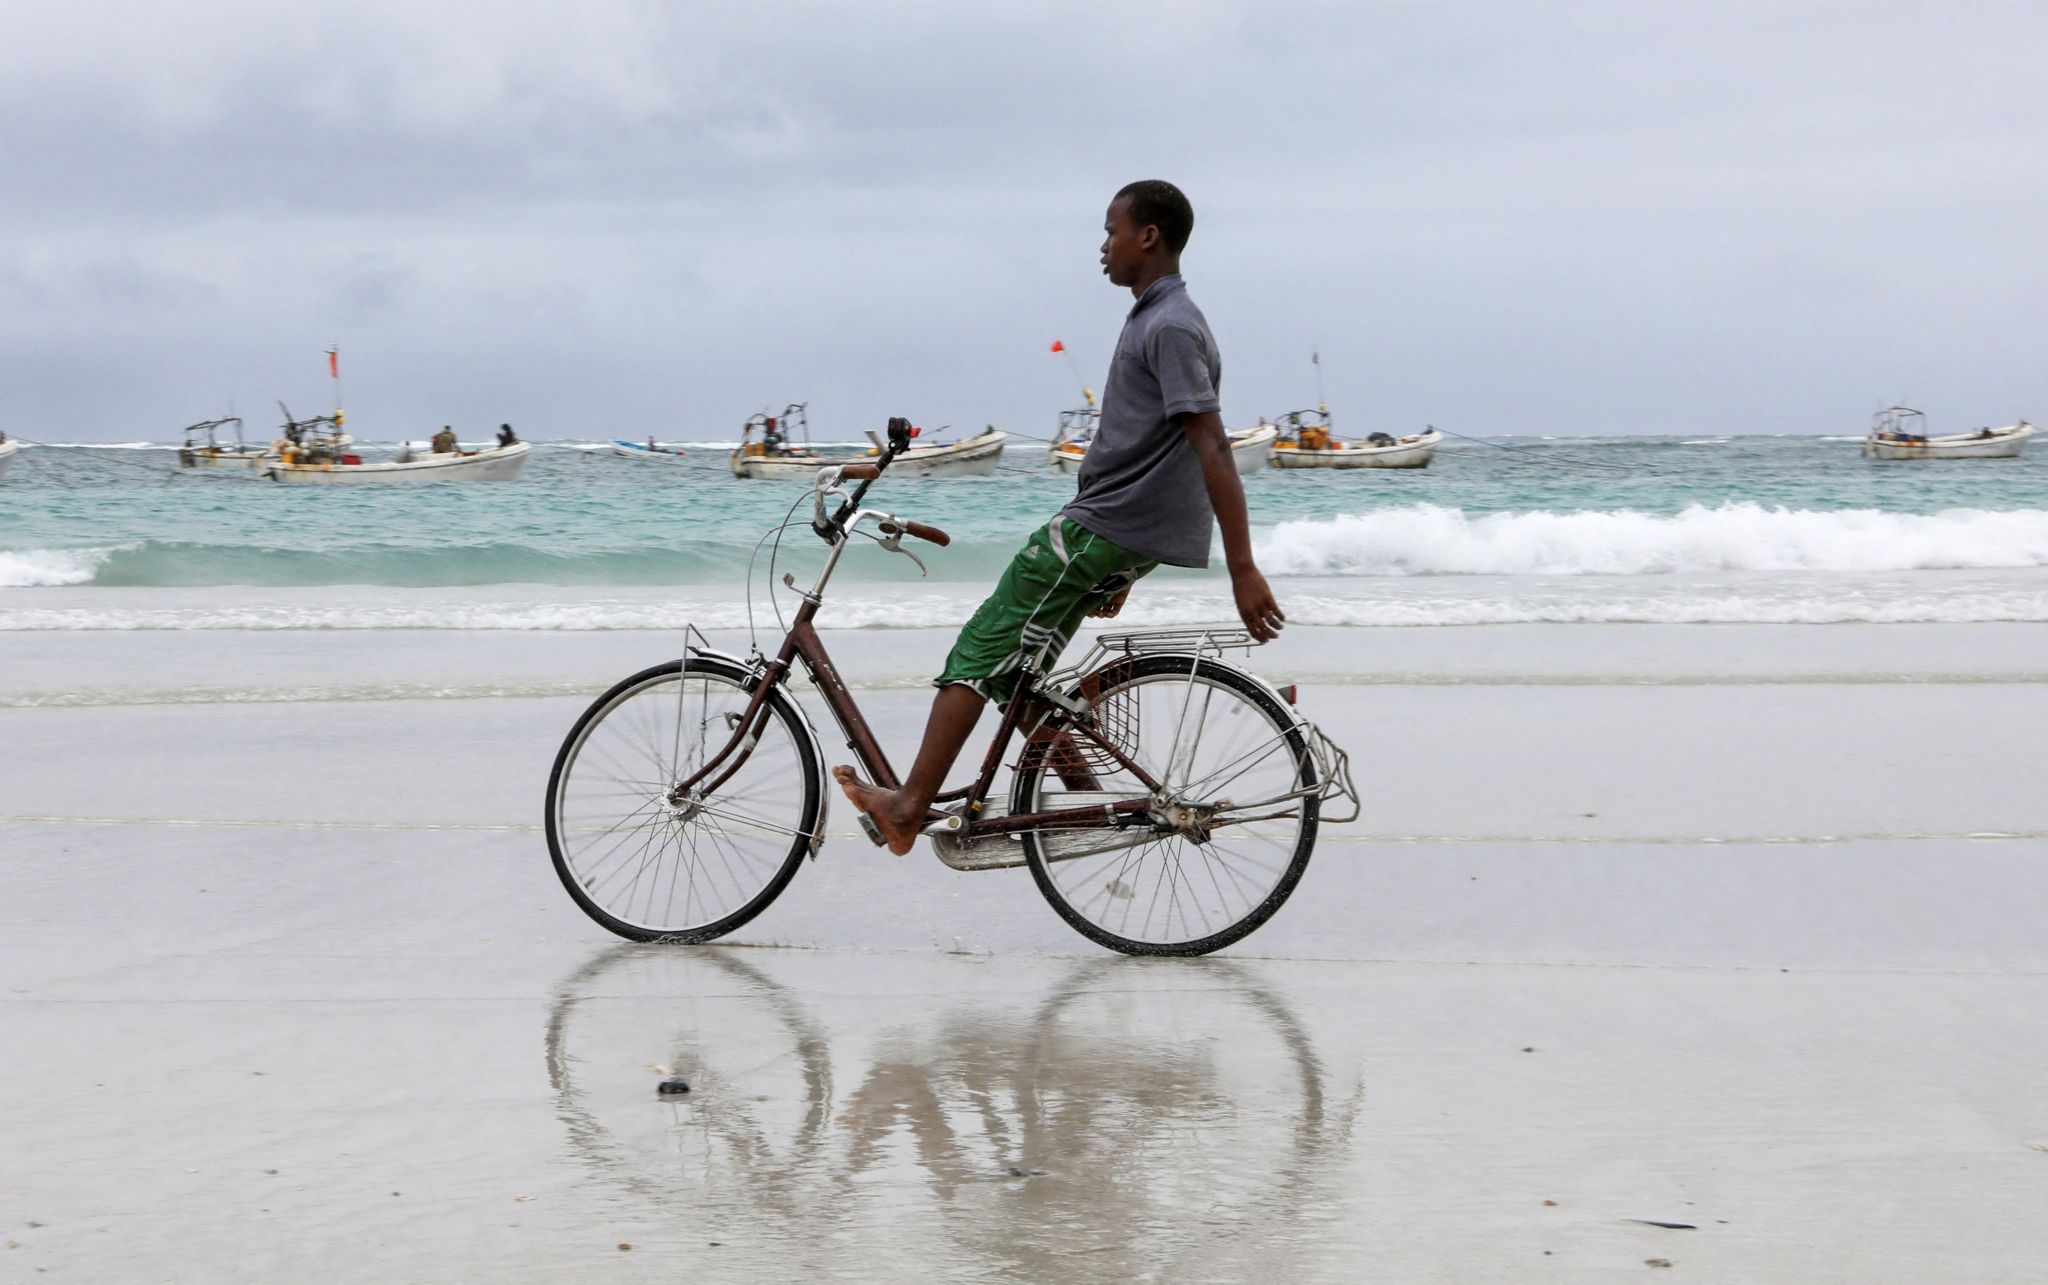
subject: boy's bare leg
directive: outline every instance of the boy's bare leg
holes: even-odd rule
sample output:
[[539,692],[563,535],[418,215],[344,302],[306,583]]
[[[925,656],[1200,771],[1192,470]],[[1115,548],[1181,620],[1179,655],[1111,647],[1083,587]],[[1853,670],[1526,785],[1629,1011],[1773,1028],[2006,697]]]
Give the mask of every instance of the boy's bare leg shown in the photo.
[[986,699],[966,684],[952,683],[940,689],[934,701],[923,740],[907,779],[900,790],[887,791],[860,780],[852,766],[840,765],[832,773],[853,805],[869,816],[883,836],[890,851],[898,856],[908,853],[920,833],[933,799],[940,792],[945,774],[951,769],[980,715]]

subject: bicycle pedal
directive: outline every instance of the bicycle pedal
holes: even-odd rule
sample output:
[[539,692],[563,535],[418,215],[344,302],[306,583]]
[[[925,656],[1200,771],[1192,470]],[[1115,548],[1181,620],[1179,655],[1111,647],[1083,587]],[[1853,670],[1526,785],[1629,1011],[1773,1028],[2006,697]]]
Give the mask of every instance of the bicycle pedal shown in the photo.
[[887,841],[877,825],[866,812],[856,812],[856,817],[863,830],[876,847],[887,847]]

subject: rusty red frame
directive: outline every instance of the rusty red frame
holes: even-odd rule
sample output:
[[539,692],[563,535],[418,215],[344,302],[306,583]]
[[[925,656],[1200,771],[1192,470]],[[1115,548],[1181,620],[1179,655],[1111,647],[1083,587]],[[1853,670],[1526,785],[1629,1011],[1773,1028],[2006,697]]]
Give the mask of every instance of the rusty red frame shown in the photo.
[[[801,662],[870,780],[884,789],[896,790],[902,784],[812,624],[821,600],[806,594],[775,658],[764,662],[744,713],[737,720],[728,743],[696,772],[671,787],[670,798],[677,801],[701,787],[701,794],[711,795],[746,763],[766,721],[768,692],[785,685],[796,662]],[[1041,727],[1047,711],[1034,700],[1028,674],[1004,705],[1003,715],[975,779],[970,784],[940,793],[934,802],[964,802],[965,838],[1035,829],[1095,828],[1149,811],[1150,801],[1140,797],[1111,804],[987,818],[979,817],[1010,740],[1022,726]],[[1067,719],[1058,733],[1086,739],[1131,773],[1150,791],[1160,791],[1162,785],[1085,718]]]

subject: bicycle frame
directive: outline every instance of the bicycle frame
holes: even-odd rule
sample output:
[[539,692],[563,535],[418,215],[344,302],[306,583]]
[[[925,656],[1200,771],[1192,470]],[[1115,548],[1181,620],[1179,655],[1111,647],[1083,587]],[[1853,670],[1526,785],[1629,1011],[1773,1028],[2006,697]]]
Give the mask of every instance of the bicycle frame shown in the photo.
[[[871,781],[883,789],[900,789],[901,781],[832,660],[813,623],[837,555],[837,547],[814,588],[806,595],[775,657],[755,659],[757,674],[750,702],[738,718],[725,745],[698,770],[672,787],[671,797],[678,800],[693,793],[712,794],[746,763],[768,716],[767,693],[786,683],[800,662],[845,737],[848,746]],[[974,838],[1031,829],[1094,827],[1129,816],[1134,824],[1147,815],[1147,799],[1125,799],[1114,804],[987,818],[979,817],[1003,762],[1005,749],[1019,730],[1040,722],[1044,695],[1035,688],[1036,673],[1027,673],[1003,708],[1002,718],[975,778],[969,784],[938,794],[935,804],[965,803],[966,826],[959,837]],[[1161,790],[1161,783],[1083,720],[1077,720],[1062,728],[1063,733],[1083,737],[1117,761],[1149,790]]]
[[[750,701],[734,723],[729,741],[697,771],[674,785],[668,794],[672,801],[714,793],[748,761],[768,716],[767,693],[787,683],[797,663],[802,664],[869,779],[882,789],[897,790],[902,784],[831,658],[813,622],[854,527],[872,517],[890,534],[882,543],[894,550],[906,528],[890,515],[866,509],[844,510],[833,522],[839,531],[822,569],[802,601],[776,655],[771,660],[755,653],[756,676]],[[1110,804],[981,819],[980,815],[1012,737],[1021,729],[1034,730],[1048,711],[1040,706],[1069,704],[1062,697],[1039,688],[1037,669],[1028,665],[1008,702],[977,776],[968,785],[940,793],[935,804],[964,804],[962,839],[1026,830],[1142,823],[1148,815],[1148,799],[1129,799]],[[1162,784],[1081,718],[1062,728],[1062,734],[1083,736],[1125,768],[1149,791],[1161,791]],[[821,477],[818,504],[830,493]]]

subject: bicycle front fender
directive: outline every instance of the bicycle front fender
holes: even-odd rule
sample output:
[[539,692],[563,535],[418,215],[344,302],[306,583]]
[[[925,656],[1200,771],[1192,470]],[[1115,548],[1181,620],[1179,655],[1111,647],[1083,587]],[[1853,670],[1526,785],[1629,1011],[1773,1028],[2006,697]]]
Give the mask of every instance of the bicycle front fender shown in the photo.
[[[812,760],[817,766],[818,797],[820,801],[818,818],[808,845],[810,858],[815,862],[828,831],[833,793],[820,738],[805,703],[785,684],[783,690],[796,714],[812,751]],[[753,661],[697,643],[686,647],[686,656],[729,666],[734,670],[759,678],[760,666]]]

